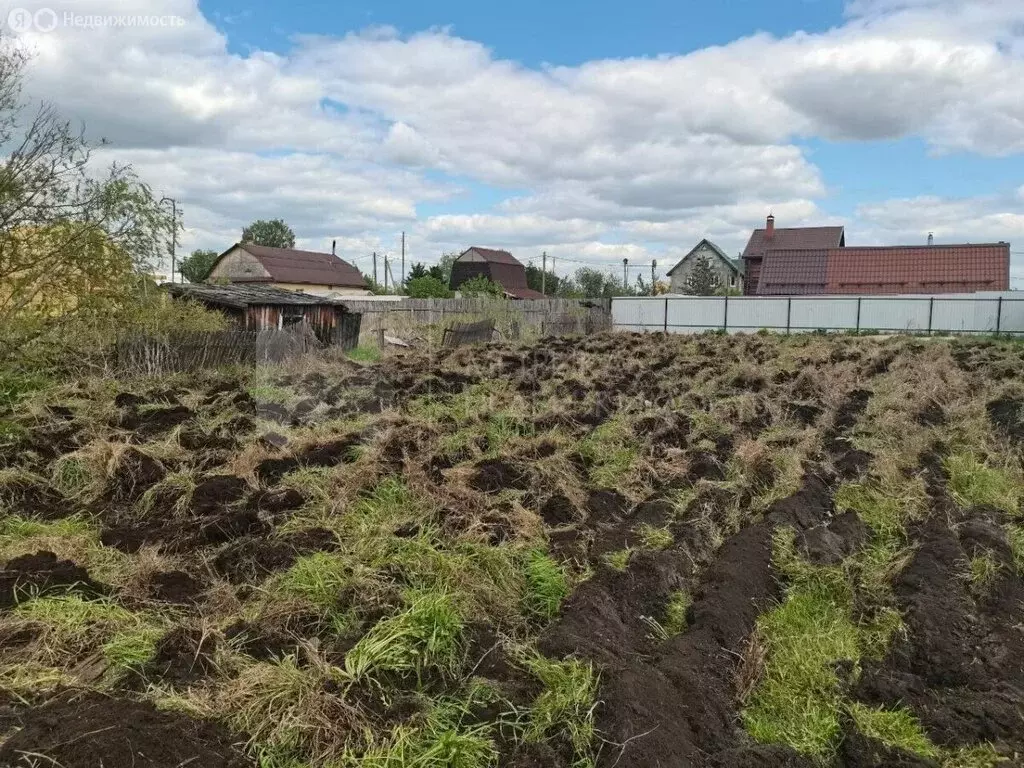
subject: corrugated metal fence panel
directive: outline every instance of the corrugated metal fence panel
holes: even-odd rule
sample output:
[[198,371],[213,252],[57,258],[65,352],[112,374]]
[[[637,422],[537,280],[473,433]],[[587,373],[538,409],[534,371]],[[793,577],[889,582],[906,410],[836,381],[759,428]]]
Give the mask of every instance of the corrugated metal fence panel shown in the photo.
[[670,299],[653,300],[661,302],[663,311],[667,300],[667,323],[669,331],[686,333],[720,329],[724,328],[725,318],[725,299],[718,297],[695,297],[693,301],[684,303],[674,302]]
[[1024,297],[1011,293],[977,295],[901,296],[731,297],[727,301],[719,297],[683,297],[617,298],[612,301],[612,319],[616,330],[652,331],[667,330],[678,334],[722,329],[738,332],[766,329],[785,332],[838,331],[850,330],[895,332],[988,333],[1024,334]]
[[[778,326],[785,328],[787,324],[787,311],[788,301],[784,298],[761,298],[745,299],[737,297],[728,299],[728,308],[727,325],[729,330],[744,331],[755,331],[761,328]],[[724,322],[719,328],[725,328]]]
[[926,331],[929,326],[929,299],[909,298],[898,301],[886,298],[863,297],[861,309],[861,329],[876,329],[882,331]]
[[790,328],[792,332],[810,332],[818,330],[845,330],[857,328],[858,306],[858,299],[834,298],[825,299],[814,297],[793,297],[790,314]]

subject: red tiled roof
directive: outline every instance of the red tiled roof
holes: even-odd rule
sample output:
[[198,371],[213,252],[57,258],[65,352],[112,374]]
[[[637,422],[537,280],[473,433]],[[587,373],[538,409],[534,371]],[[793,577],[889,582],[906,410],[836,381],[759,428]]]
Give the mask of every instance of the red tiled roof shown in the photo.
[[764,258],[756,284],[757,295],[795,295],[820,294],[825,292],[829,263],[829,249],[779,250],[772,249]]
[[260,276],[249,279],[236,278],[232,282],[265,282],[290,283],[365,288],[366,284],[360,272],[352,265],[333,254],[291,249],[276,248],[247,243],[238,243],[223,254],[221,258],[235,247],[240,247],[257,259],[269,274],[269,278]]
[[[875,247],[848,247],[829,250],[827,293],[943,293],[1009,289],[1009,245],[1005,243],[987,244]],[[775,256],[773,251],[765,261],[770,264]]]
[[766,251],[784,250],[823,249],[841,247],[844,243],[844,228],[840,226],[823,227],[775,228],[772,237],[767,237],[767,230],[763,228],[754,230],[742,255],[744,259],[763,257]]
[[486,261],[490,263],[513,265],[523,266],[509,251],[478,247],[473,246],[469,248],[460,255],[460,258],[471,250],[476,252]]

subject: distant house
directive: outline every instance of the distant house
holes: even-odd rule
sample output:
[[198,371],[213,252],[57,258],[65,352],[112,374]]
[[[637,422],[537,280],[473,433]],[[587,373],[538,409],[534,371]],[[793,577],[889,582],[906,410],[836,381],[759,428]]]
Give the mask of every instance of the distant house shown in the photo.
[[236,243],[219,256],[208,277],[209,282],[226,282],[236,284],[259,284],[317,295],[362,296],[371,293],[360,271],[334,254],[291,249],[274,248],[247,243]]
[[360,316],[349,312],[341,300],[259,284],[171,284],[163,286],[174,299],[189,299],[224,314],[235,324],[242,328],[255,331],[304,327],[310,330],[322,341],[328,343],[341,343],[353,335],[358,338]]
[[742,281],[741,262],[730,259],[723,250],[707,238],[703,239],[667,273],[670,280],[670,293],[685,293],[687,280],[696,263],[701,259],[707,259],[718,278],[720,285],[724,288],[742,288]]
[[478,247],[470,247],[459,256],[453,264],[449,287],[455,291],[465,282],[476,277],[484,276],[503,287],[508,297],[518,299],[537,299],[544,298],[543,294],[528,287],[524,265],[507,251]]
[[754,230],[742,256],[745,266],[744,294],[749,295],[881,294],[931,293],[960,293],[1009,290],[1009,243],[851,247],[846,245],[844,227],[775,228],[774,216],[768,216],[766,228]]

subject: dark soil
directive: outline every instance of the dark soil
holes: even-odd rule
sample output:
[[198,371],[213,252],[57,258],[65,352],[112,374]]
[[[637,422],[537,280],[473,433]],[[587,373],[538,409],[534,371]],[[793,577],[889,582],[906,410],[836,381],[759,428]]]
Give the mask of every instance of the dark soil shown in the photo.
[[153,657],[146,665],[144,672],[146,679],[166,683],[176,687],[183,688],[196,683],[211,675],[216,669],[213,656],[217,643],[215,635],[205,634],[198,629],[178,627],[161,639],[157,646]]
[[0,746],[0,765],[16,768],[39,768],[42,764],[72,768],[241,768],[254,764],[242,754],[244,739],[236,738],[219,726],[191,719],[181,714],[159,711],[151,704],[116,698],[109,698],[99,693],[67,691],[43,706],[24,712],[19,719],[20,729]]
[[289,568],[298,557],[318,551],[331,551],[337,548],[337,541],[333,532],[325,529],[310,529],[302,532],[272,539],[249,538],[230,545],[220,552],[214,560],[215,569],[233,583],[255,582],[261,580],[272,573]]
[[528,472],[523,468],[499,459],[488,459],[477,463],[475,473],[470,482],[471,487],[477,490],[489,493],[496,493],[506,489],[525,490],[530,487],[530,480]]
[[1002,432],[1016,442],[1024,442],[1024,400],[1013,398],[1001,398],[987,404],[987,412],[992,423]]
[[27,597],[57,593],[65,594],[72,593],[87,597],[96,597],[109,593],[109,588],[92,580],[86,570],[69,560],[60,560],[53,552],[41,551],[34,554],[22,556],[9,561],[0,573],[0,608],[11,607]]
[[128,448],[123,455],[113,476],[108,483],[108,496],[111,501],[132,503],[136,501],[150,488],[164,478],[166,470],[160,462],[135,448]]
[[151,578],[149,594],[150,598],[158,601],[181,604],[193,603],[204,590],[204,585],[188,574],[182,571],[169,571],[156,574]]
[[[915,538],[921,543],[913,559],[896,581],[895,589],[906,619],[907,638],[895,644],[883,663],[866,667],[855,693],[862,699],[875,704],[902,702],[917,715],[934,742],[948,746],[991,742],[1011,753],[1024,754],[1024,663],[1024,632],[1024,580],[1010,568],[1004,535],[991,519],[990,510],[974,509],[953,529],[945,515],[936,515],[922,525]],[[994,540],[999,546],[990,550],[1003,564],[1003,575],[987,593],[979,593],[963,578],[968,560],[978,552],[978,544]]]

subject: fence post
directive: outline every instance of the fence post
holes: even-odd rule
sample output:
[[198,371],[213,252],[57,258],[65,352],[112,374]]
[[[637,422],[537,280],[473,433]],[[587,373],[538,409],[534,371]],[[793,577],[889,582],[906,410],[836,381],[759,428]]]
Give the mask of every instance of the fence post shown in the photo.
[[996,338],[1000,337],[1001,323],[1001,313],[1003,300],[1003,296],[999,296],[997,304],[997,318],[995,334]]
[[787,309],[786,330],[786,334],[789,335],[791,331],[791,318],[792,296],[787,297]]
[[729,297],[727,294],[724,298],[724,303],[723,326],[723,331],[727,332],[728,328],[728,315]]
[[928,333],[929,337],[932,333],[933,317],[934,297],[929,297],[929,306],[928,329]]
[[861,309],[862,297],[858,296],[857,300],[856,321],[856,330],[858,334],[860,330],[861,318]]
[[668,333],[668,326],[667,319],[669,304],[669,300],[666,296],[664,303],[664,333]]

